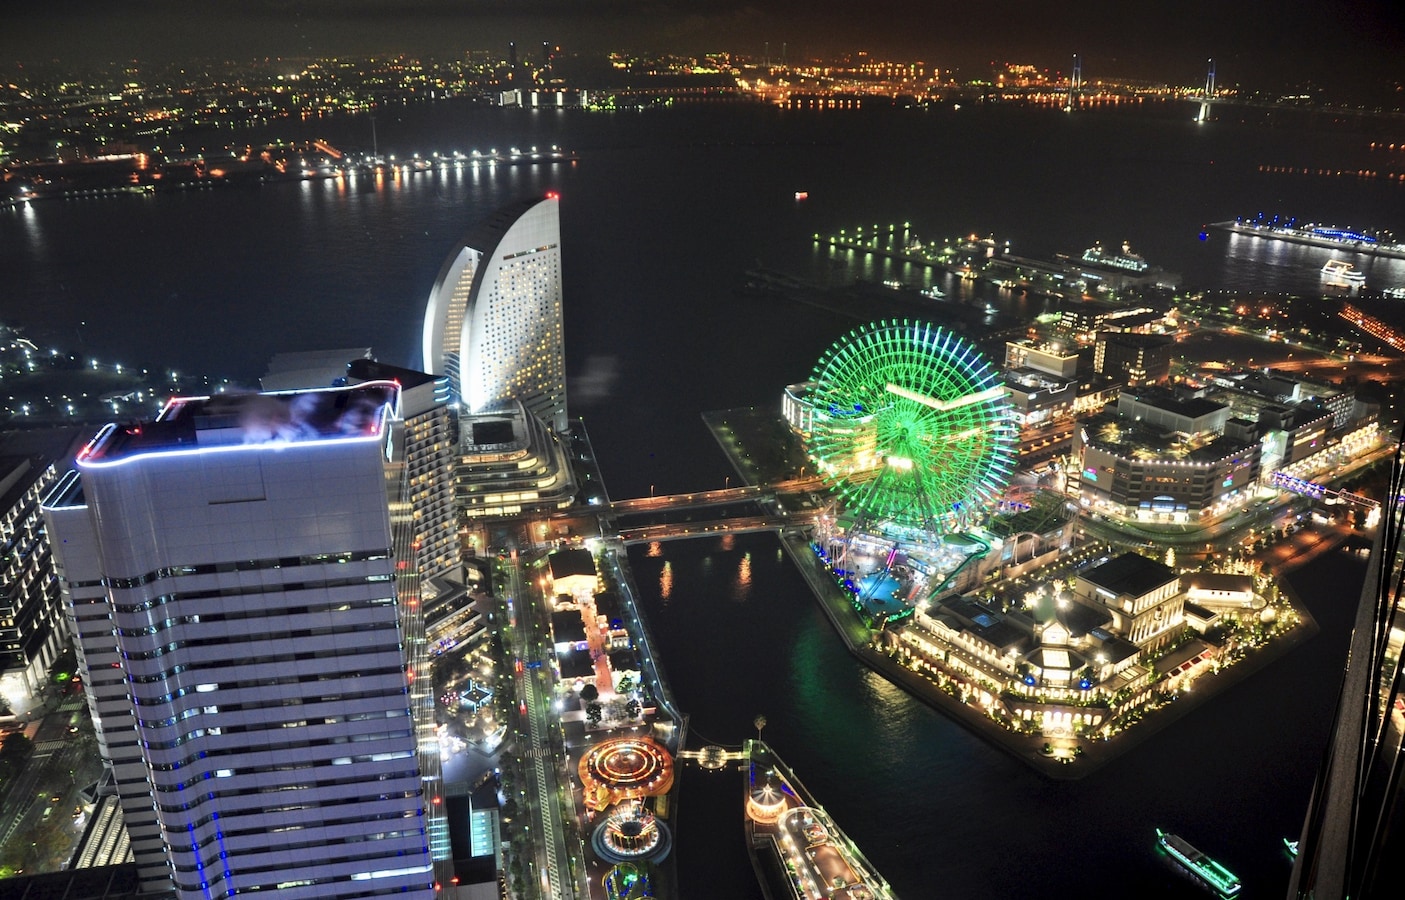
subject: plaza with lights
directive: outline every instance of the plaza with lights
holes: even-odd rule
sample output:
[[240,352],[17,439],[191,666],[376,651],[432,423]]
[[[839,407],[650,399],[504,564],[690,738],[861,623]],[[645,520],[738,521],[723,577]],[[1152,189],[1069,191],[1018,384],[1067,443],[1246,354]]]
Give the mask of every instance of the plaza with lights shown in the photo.
[[744,770],[746,832],[753,853],[773,857],[788,883],[784,886],[797,897],[806,900],[891,900],[894,896],[891,887],[815,799],[811,797],[797,777],[767,744],[759,740],[746,742],[747,763]]

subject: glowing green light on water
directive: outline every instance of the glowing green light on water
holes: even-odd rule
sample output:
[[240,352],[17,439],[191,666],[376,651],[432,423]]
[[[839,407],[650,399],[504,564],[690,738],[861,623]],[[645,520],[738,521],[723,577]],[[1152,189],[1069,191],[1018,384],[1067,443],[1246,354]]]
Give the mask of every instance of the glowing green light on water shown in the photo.
[[807,450],[818,471],[826,473],[852,512],[911,526],[942,530],[1000,495],[1013,468],[1015,427],[998,374],[976,349],[956,335],[929,324],[905,321],[877,322],[855,330],[829,348],[813,369],[815,424]]

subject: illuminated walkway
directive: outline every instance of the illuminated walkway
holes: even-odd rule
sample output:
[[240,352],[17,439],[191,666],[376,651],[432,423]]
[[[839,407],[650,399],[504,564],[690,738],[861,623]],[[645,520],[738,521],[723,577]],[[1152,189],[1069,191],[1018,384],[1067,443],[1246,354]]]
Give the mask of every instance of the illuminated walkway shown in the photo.
[[[522,748],[522,753],[529,761],[527,768],[534,800],[529,809],[543,839],[536,842],[542,864],[540,873],[542,894],[552,900],[571,900],[578,894],[567,863],[570,857],[560,805],[556,800],[558,791],[556,764],[559,757],[550,745],[550,692],[537,683],[542,669],[517,674],[519,702],[523,705],[529,747]],[[542,626],[533,624],[539,614],[540,598],[524,591],[520,560],[508,567],[509,596],[518,598],[521,621],[517,630],[515,653],[521,658],[530,656],[529,635]]]

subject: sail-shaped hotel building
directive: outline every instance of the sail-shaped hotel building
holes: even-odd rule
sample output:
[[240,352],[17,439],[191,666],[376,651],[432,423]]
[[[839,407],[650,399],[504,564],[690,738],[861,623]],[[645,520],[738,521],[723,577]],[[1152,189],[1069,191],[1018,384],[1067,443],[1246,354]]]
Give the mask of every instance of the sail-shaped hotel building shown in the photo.
[[502,408],[516,400],[558,434],[567,431],[560,241],[559,201],[554,194],[504,207],[476,226],[444,264],[431,292],[424,321],[423,364],[425,371],[449,376],[454,398],[469,415]]

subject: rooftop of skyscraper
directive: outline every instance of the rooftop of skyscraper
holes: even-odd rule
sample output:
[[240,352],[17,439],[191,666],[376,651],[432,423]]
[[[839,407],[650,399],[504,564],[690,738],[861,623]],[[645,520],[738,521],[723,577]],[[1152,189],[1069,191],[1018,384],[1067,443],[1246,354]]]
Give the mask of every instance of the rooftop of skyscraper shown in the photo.
[[397,407],[399,386],[391,382],[369,382],[358,386],[279,393],[223,394],[209,397],[173,398],[154,421],[106,425],[78,455],[79,464],[85,467],[122,462],[148,454],[253,445],[306,443],[338,439],[378,437],[384,430],[386,407]]

